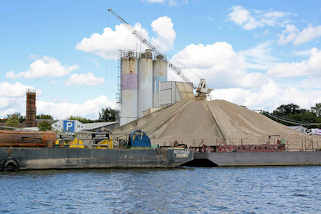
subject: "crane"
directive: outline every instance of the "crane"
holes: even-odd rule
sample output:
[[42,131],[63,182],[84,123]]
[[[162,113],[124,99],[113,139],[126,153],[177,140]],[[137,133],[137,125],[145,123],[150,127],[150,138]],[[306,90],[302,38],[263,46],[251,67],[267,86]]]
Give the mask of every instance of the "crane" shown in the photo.
[[[124,19],[115,12],[110,8],[108,10],[109,14],[110,13],[120,20],[127,28],[132,34],[144,44],[152,51],[158,55],[164,56],[165,60],[167,58],[164,54],[160,52],[156,46],[155,46],[143,36],[136,30]],[[207,97],[207,96],[212,90],[207,87],[207,84],[205,79],[201,79],[199,83],[197,88],[193,87],[196,91],[196,96],[199,97]],[[173,70],[178,76],[182,78],[183,81],[188,82],[192,82],[183,74],[181,69],[172,63],[168,61],[167,60],[169,68]]]

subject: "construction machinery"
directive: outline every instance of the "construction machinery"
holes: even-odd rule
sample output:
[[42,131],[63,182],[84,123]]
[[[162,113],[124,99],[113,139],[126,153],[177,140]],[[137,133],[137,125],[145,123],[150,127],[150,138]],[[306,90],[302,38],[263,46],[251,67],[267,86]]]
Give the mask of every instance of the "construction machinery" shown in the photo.
[[[166,55],[165,55],[154,45],[143,36],[136,30],[123,18],[116,13],[110,8],[109,7],[108,12],[109,12],[121,21],[128,29],[132,34],[136,36],[137,39],[145,45],[153,52],[157,55],[160,55],[167,59]],[[196,92],[196,97],[205,97],[205,98],[209,95],[212,90],[207,87],[207,84],[205,79],[200,79],[200,81],[197,88],[193,86]],[[175,72],[183,81],[188,82],[193,82],[183,74],[181,69],[173,64],[167,60],[169,68]]]

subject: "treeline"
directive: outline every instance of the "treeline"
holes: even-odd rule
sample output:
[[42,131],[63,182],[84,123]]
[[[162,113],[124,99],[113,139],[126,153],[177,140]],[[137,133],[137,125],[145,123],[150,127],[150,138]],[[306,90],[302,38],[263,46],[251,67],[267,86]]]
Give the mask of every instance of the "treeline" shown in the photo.
[[[118,120],[119,118],[119,111],[116,110],[108,107],[106,108],[102,108],[99,114],[97,119],[89,119],[84,117],[76,116],[71,116],[66,119],[71,120],[77,120],[83,123],[105,122],[113,122]],[[12,127],[22,127],[26,119],[25,116],[24,116],[19,113],[9,114],[6,118],[0,120],[1,123],[5,124],[5,126]],[[38,124],[39,129],[42,130],[49,130],[51,129],[51,125],[54,121],[54,117],[48,114],[41,114],[36,116],[36,119],[41,121]]]
[[90,119],[78,116],[71,116],[67,119],[70,120],[77,120],[83,123],[87,123],[104,122],[113,122],[119,119],[119,111],[116,110],[108,107],[109,108],[102,108],[99,114],[97,119],[95,120]]
[[291,103],[292,104],[281,105],[277,108],[271,113],[263,111],[263,114],[271,119],[288,126],[299,125],[301,125],[307,128],[321,128],[321,103],[318,103],[314,106],[309,109],[305,109],[300,107],[299,105]]

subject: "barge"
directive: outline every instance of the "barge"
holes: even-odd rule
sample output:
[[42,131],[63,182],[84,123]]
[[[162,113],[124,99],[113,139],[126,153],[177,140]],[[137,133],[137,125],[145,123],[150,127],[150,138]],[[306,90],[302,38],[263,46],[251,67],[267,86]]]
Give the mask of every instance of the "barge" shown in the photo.
[[283,152],[194,152],[193,160],[185,164],[186,166],[211,167],[226,167],[249,166],[321,166],[321,151],[285,151]]
[[215,166],[222,167],[245,166],[312,166],[317,165],[321,166],[321,152],[319,149],[315,149],[298,151],[291,151],[287,150],[285,145],[279,141],[277,144],[244,145],[221,145],[209,147],[204,146],[199,148],[196,151],[194,148],[193,160],[184,165],[191,166],[209,166],[207,167]]
[[159,148],[153,149],[90,149],[86,148],[82,149],[78,148],[28,148],[4,147],[0,149],[0,162],[1,170],[27,170],[50,169],[64,169],[115,168],[171,168],[178,167],[192,160],[192,154],[189,150],[175,149],[163,149]]
[[11,131],[0,131],[0,170],[7,171],[49,169],[62,169],[117,168],[171,168],[178,167],[193,159],[193,154],[190,150],[183,148],[152,148],[148,137],[141,131],[134,131],[125,142],[118,143],[116,148],[113,141],[108,133],[103,136],[93,133],[87,133],[83,134],[86,138],[79,139],[74,137],[69,140],[56,138],[56,133],[52,132],[33,132]]

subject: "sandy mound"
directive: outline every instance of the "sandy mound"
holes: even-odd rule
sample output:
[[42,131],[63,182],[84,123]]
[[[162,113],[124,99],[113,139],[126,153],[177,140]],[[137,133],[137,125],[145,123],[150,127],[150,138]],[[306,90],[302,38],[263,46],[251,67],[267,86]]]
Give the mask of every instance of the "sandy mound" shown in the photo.
[[278,138],[285,139],[288,143],[288,148],[294,150],[299,150],[303,148],[310,149],[320,147],[321,143],[320,139],[315,140],[276,122],[260,114],[229,102],[222,100],[217,100],[209,101],[192,99],[182,101],[171,106],[145,116],[124,126],[118,128],[113,131],[114,135],[128,135],[132,130],[139,129],[144,130],[150,137],[153,144],[165,145],[170,146],[176,141],[187,144],[189,146],[199,146],[203,144],[209,145],[228,144],[238,145],[241,144],[252,144],[275,143]]

